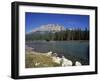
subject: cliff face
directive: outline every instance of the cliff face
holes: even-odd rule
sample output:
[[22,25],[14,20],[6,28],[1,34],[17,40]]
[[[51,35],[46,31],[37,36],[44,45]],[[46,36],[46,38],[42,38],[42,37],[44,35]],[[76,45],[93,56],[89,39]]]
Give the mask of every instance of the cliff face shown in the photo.
[[45,24],[47,25],[42,25],[39,27],[35,29],[33,29],[33,32],[42,31],[55,32],[64,31],[66,29],[62,26],[57,24]]

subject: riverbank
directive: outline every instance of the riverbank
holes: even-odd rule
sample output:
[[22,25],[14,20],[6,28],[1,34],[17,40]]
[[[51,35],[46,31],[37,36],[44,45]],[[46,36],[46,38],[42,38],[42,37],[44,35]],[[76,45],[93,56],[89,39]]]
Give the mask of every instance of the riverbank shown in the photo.
[[64,56],[60,57],[59,57],[57,53],[53,53],[52,51],[45,53],[44,53],[33,51],[33,49],[29,47],[27,47],[25,51],[26,51],[25,56],[25,66],[26,68],[30,68],[45,67],[64,67],[69,66],[73,66],[77,65],[75,66],[79,65],[78,66],[82,65],[81,62],[78,61],[74,62],[71,60],[70,60]]

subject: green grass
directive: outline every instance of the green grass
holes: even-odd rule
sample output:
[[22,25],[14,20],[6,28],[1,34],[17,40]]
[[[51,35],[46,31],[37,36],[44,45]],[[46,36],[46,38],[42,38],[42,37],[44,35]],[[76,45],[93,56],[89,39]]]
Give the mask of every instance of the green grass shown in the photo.
[[[25,57],[25,67],[28,68],[42,67],[56,67],[61,65],[54,62],[53,61],[51,57],[52,56],[46,56],[46,55],[42,53],[43,54],[35,52],[31,52],[27,51]],[[37,65],[35,64],[38,63]]]

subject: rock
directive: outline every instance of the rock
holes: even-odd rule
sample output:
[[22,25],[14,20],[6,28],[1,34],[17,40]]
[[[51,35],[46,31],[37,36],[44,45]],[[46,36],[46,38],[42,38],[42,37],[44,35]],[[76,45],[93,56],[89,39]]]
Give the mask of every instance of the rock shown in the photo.
[[62,58],[58,57],[53,56],[52,58],[53,62],[60,64],[61,63],[61,59]]
[[53,56],[57,57],[59,55],[57,53],[53,53]]
[[36,62],[35,65],[36,66],[40,65],[41,64]]
[[67,59],[63,56],[62,57],[62,66],[65,66],[63,67],[68,66],[72,66],[72,61]]
[[47,53],[47,56],[51,56],[52,55],[52,51],[51,51]]
[[78,61],[76,61],[75,64],[75,66],[81,66],[82,64]]

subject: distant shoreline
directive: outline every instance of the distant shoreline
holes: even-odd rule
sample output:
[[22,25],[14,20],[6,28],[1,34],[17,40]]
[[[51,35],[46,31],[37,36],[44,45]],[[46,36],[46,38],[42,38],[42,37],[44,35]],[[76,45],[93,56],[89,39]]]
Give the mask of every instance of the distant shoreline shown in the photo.
[[[36,40],[32,41],[25,41],[25,43],[38,42],[55,42],[55,40],[48,41],[44,40]],[[84,42],[89,42],[89,40],[66,40],[64,41],[63,39],[63,42]],[[56,42],[62,42],[62,41],[57,40]]]

